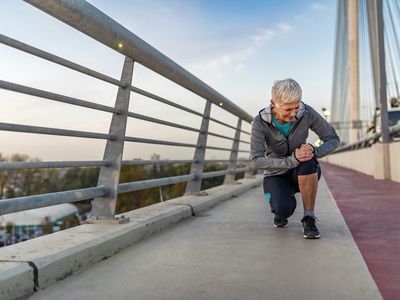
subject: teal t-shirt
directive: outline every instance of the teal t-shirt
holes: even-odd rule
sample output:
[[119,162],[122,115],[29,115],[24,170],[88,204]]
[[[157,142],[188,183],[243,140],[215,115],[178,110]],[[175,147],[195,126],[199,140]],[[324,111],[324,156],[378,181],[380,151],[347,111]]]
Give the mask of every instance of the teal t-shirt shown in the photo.
[[293,122],[286,123],[284,124],[280,124],[272,115],[272,119],[273,123],[282,134],[286,137],[288,136],[289,132]]

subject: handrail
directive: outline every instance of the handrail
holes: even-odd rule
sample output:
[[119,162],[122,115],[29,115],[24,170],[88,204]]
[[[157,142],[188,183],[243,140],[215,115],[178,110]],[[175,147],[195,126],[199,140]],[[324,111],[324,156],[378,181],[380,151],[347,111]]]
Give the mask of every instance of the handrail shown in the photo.
[[132,137],[127,136],[126,138],[125,136],[125,141],[131,142],[142,143],[152,144],[165,145],[173,146],[186,147],[195,147],[198,145],[194,144],[182,143],[174,142],[170,142],[161,140],[151,139],[142,138]]
[[[22,197],[8,199],[0,201],[0,208],[1,214],[6,214],[16,212],[23,210],[32,209],[65,203],[76,202],[106,195],[105,187],[96,187],[59,192],[37,195]],[[125,193],[156,187],[169,185],[193,180],[195,176],[194,174],[189,174],[187,175],[183,175],[171,177],[146,180],[119,184],[118,187],[118,193]],[[221,176],[229,173],[232,174],[248,171],[250,168],[241,168],[234,170],[227,170],[208,172],[202,174],[202,178],[204,179]]]
[[4,35],[0,34],[0,42],[11,47],[15,48],[30,54],[44,59],[66,67],[90,76],[112,84],[123,87],[123,85],[121,82],[109,76],[105,75],[86,67],[80,65],[65,59],[32,46],[11,38]]
[[86,167],[94,167],[109,166],[111,162],[107,161],[54,161],[48,162],[36,161],[34,162],[0,162],[0,170],[10,170],[33,169],[57,168]]
[[15,212],[43,207],[65,203],[70,203],[94,198],[95,197],[101,197],[106,195],[106,190],[102,186],[96,187],[67,191],[37,195],[16,198],[6,199],[0,201],[0,210],[1,214],[6,214]]
[[[363,148],[370,147],[370,146],[378,141],[382,135],[382,134],[383,133],[379,132],[372,135],[357,142],[339,147],[334,153],[338,153],[348,151],[355,150]],[[391,137],[396,134],[400,132],[400,124],[397,125],[389,127],[389,136]]]
[[4,123],[0,122],[0,130],[7,131],[21,132],[38,134],[55,135],[86,138],[99,139],[105,139],[112,140],[116,137],[112,136],[114,135],[91,132],[72,130],[44,127],[8,123]]
[[119,184],[118,189],[118,193],[123,193],[135,191],[154,187],[169,185],[178,183],[183,182],[187,182],[193,180],[195,176],[194,174],[190,174],[188,175],[184,175],[165,178],[162,178],[146,180],[134,182],[126,183]]
[[[108,166],[112,163],[109,161],[46,161],[48,162],[40,161],[34,161],[30,162],[0,162],[0,170],[12,170],[35,169],[65,168],[82,167],[97,167]],[[123,166],[146,165],[169,164],[189,164],[195,162],[192,160],[124,160],[120,162]],[[205,160],[204,163],[228,163],[232,161],[228,160],[216,160]],[[249,162],[248,160],[242,159],[238,159],[237,162]]]
[[70,97],[50,92],[21,85],[1,80],[0,81],[0,88],[21,93],[43,98],[55,101],[88,108],[95,109],[101,111],[109,112],[114,113],[121,113],[121,112],[112,107],[107,106],[91,102]]
[[[99,168],[98,186],[67,191],[5,199],[0,201],[0,215],[8,213],[58,204],[92,199],[92,217],[97,220],[114,218],[117,194],[153,187],[158,187],[187,181],[186,194],[198,194],[203,179],[225,175],[225,184],[232,183],[236,173],[243,172],[250,176],[251,168],[237,168],[239,162],[244,162],[249,166],[249,160],[239,159],[237,154],[251,152],[239,148],[240,143],[248,145],[248,141],[240,139],[240,133],[251,134],[241,128],[242,121],[252,122],[254,118],[203,82],[84,0],[69,1],[65,0],[54,0],[50,2],[35,0],[25,0],[29,3],[72,26],[116,51],[125,55],[125,60],[120,80],[111,77],[76,63],[1,34],[0,42],[16,49],[111,84],[118,88],[115,106],[113,107],[44,90],[0,79],[0,89],[6,90],[62,103],[111,113],[112,118],[108,133],[102,133],[0,122],[0,130],[25,133],[63,136],[106,140],[104,160],[80,161],[46,161],[0,162],[0,170],[45,169],[78,168]],[[199,112],[132,85],[134,63],[139,63],[151,70],[199,96],[206,102],[204,112]],[[201,126],[196,128],[140,114],[129,110],[129,99],[132,92],[176,108],[202,118]],[[193,160],[122,160],[123,146],[128,142],[195,148]],[[163,140],[126,135],[126,125],[129,118],[133,118],[197,133],[198,137],[197,143],[183,143],[167,138]],[[191,164],[190,174],[184,175],[146,180],[119,184],[119,176],[122,166],[149,165],[159,165],[162,164]],[[238,118],[236,127],[212,117],[210,113],[212,104],[229,112]],[[208,131],[210,121],[235,130],[235,137]],[[205,159],[206,150],[230,151],[230,159]],[[207,144],[209,135],[234,142],[231,147],[219,147]],[[220,163],[225,170],[210,172],[202,172],[207,163]]]
[[[233,129],[237,130],[236,129],[235,127],[228,124],[220,121],[214,118],[210,118],[210,120],[217,123],[221,125],[223,125],[232,129]],[[243,130],[240,130],[240,132],[250,135],[251,133],[248,132]]]
[[[209,86],[163,54],[88,2],[82,1],[52,0],[51,2],[38,0],[23,0],[91,37],[109,47],[119,52],[170,80],[219,106],[246,121],[251,123],[254,117],[250,115]],[[120,43],[123,47],[119,47]]]
[[234,170],[225,170],[209,172],[206,172],[202,174],[202,178],[204,179],[221,176],[228,174],[232,174],[237,173],[248,171],[250,169],[247,167],[243,168],[242,168]]
[[139,94],[160,102],[174,107],[180,109],[198,116],[203,117],[203,115],[202,114],[198,112],[181,105],[175,103],[164,98],[151,93],[139,88],[132,86],[131,87],[131,91],[135,92]]

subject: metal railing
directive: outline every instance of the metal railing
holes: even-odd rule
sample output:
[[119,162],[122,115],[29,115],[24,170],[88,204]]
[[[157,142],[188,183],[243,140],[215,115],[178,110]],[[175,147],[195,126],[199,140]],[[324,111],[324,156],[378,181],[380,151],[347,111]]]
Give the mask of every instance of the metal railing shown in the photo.
[[[240,144],[250,144],[245,140],[239,138],[241,134],[249,135],[249,132],[242,130],[242,120],[251,123],[254,118],[183,68],[90,4],[82,0],[71,1],[61,0],[46,1],[34,0],[25,0],[30,4],[73,27],[125,56],[125,60],[120,80],[114,78],[11,38],[0,34],[0,43],[116,86],[118,90],[115,107],[104,105],[2,80],[0,80],[0,88],[49,100],[105,112],[113,114],[108,133],[89,132],[65,129],[6,123],[0,123],[0,130],[35,134],[54,135],[106,140],[104,159],[99,161],[0,162],[0,170],[85,167],[101,167],[97,186],[74,190],[0,200],[0,215],[9,213],[58,204],[93,199],[91,217],[97,220],[106,220],[115,219],[116,202],[118,194],[183,182],[187,182],[186,194],[199,194],[203,179],[226,175],[224,184],[234,183],[236,173],[245,172],[248,177],[252,174],[251,167],[237,168],[238,161],[249,163],[249,160],[238,160],[238,152],[250,152],[238,149]],[[132,85],[133,68],[137,62],[199,96],[205,100],[205,111],[200,113]],[[129,111],[129,102],[131,91],[202,118],[200,129],[150,117]],[[122,160],[123,149],[126,142],[141,143],[195,148],[194,160]],[[194,144],[126,136],[126,126],[128,118],[136,119],[198,133],[198,142]],[[190,174],[178,176],[124,183],[119,183],[121,165],[179,164],[179,163],[191,163]],[[236,127],[211,117],[210,112],[213,104],[229,112],[239,119]],[[205,152],[209,149],[231,152],[229,160],[205,160]],[[208,131],[210,121],[235,130],[234,137]],[[228,148],[207,145],[207,136],[213,136],[232,141],[232,147]],[[209,162],[223,162],[228,164],[228,170],[204,172],[204,165]]]
[[[369,147],[378,142],[382,136],[382,132],[379,132],[374,134],[369,137],[362,139],[358,142],[347,145],[342,146],[337,149],[334,153],[338,153],[348,151],[361,149]],[[391,138],[400,132],[400,124],[393,126],[389,127],[389,137]]]

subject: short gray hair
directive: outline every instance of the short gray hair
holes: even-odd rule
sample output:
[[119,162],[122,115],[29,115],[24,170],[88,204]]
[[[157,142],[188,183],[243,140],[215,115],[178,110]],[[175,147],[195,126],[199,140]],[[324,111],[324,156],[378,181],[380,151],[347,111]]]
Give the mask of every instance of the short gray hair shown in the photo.
[[301,100],[302,96],[302,90],[300,86],[295,80],[288,78],[289,79],[279,80],[275,81],[272,88],[271,92],[272,100],[274,100],[277,104],[288,103],[296,102]]

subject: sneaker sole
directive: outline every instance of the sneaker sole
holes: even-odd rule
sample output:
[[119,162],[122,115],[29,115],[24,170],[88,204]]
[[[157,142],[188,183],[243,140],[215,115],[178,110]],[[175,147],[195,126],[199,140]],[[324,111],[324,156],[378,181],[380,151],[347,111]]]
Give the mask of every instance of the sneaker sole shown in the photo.
[[304,235],[302,236],[306,239],[319,239],[320,237],[320,235],[314,236],[308,236]]
[[289,225],[279,226],[275,224],[272,226],[275,228],[287,228],[288,226]]
[[311,236],[304,235],[304,229],[302,229],[303,235],[304,238],[307,239],[318,239],[320,238],[320,234],[313,236],[315,235],[309,235]]

